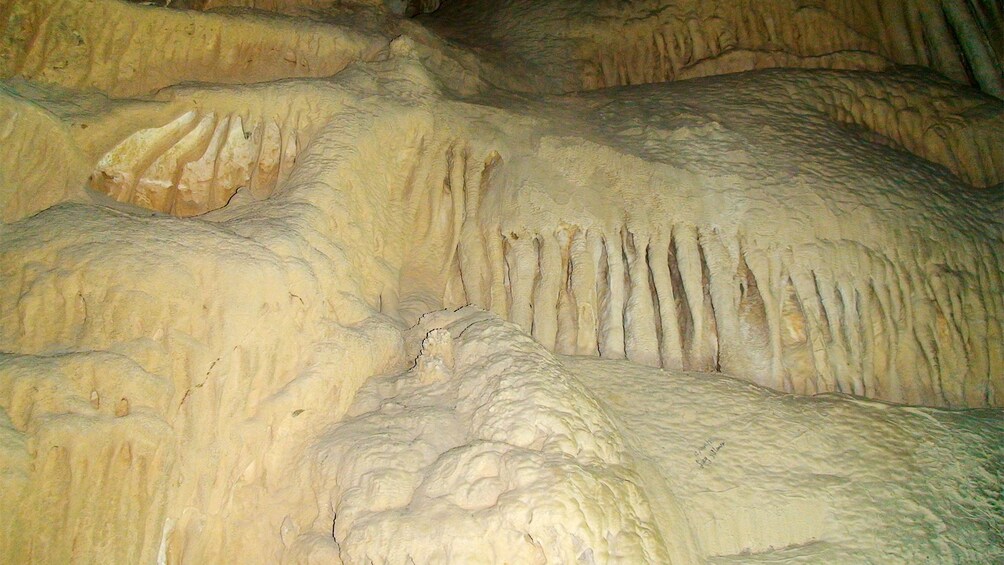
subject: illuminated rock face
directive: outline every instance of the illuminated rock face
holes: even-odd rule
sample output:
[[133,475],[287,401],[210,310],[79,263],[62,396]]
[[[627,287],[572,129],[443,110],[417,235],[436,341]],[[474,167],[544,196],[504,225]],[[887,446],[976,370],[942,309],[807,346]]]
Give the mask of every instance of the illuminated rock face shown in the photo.
[[1004,417],[1004,159],[999,6],[992,2],[654,3],[584,2],[190,2],[168,8],[104,0],[0,4],[0,560],[14,562],[631,562],[994,562],[1004,558],[1001,508]]

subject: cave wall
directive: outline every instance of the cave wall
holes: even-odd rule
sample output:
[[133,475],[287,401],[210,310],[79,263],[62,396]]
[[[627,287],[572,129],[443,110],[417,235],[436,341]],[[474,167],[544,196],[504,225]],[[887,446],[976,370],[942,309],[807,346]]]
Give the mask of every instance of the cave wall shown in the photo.
[[204,2],[151,5],[114,0],[30,2],[0,3],[0,560],[12,562],[368,562],[748,562],[781,558],[830,563],[876,559],[974,561],[1004,556],[998,495],[1004,474],[1000,438],[1004,400],[1004,157],[999,4],[991,2],[380,2]]

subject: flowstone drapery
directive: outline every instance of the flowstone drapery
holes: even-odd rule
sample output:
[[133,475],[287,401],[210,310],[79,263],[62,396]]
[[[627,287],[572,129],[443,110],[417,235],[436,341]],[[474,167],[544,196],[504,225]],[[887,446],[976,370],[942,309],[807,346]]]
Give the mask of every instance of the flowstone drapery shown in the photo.
[[1004,404],[1004,158],[999,6],[992,2],[442,2],[173,2],[169,6],[69,1],[0,3],[0,557],[10,562],[655,562],[696,563],[917,561],[990,562],[1001,559]]

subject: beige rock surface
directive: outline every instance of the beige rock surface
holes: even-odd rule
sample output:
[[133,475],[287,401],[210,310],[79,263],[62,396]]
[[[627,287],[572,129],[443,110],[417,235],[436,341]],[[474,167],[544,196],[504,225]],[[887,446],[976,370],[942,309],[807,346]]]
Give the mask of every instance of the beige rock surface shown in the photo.
[[428,20],[436,28],[460,41],[488,50],[497,50],[520,59],[559,81],[561,90],[656,82],[775,67],[795,67],[880,70],[892,64],[928,66],[958,81],[972,81],[999,98],[1004,92],[1001,38],[1004,27],[1001,4],[991,1],[915,0],[815,1],[795,0],[716,2],[694,0],[622,2],[607,0],[543,1],[507,0],[493,1],[447,2]]
[[452,363],[445,379],[427,382],[428,358],[443,356],[424,347],[414,368],[401,374],[373,379],[360,390],[345,420],[317,440],[314,486],[322,519],[311,534],[301,534],[302,556],[321,553],[316,541],[332,530],[327,545],[350,563],[383,562],[657,563],[749,563],[992,562],[1001,557],[999,500],[1000,470],[987,473],[1001,457],[1004,422],[998,412],[960,412],[890,405],[836,396],[809,398],[778,394],[725,376],[655,370],[624,361],[604,361],[582,357],[553,357],[513,326],[488,314],[471,310],[427,315],[413,331],[452,334]]
[[0,8],[0,561],[14,563],[458,563],[726,563],[997,562],[1004,558],[1004,415],[1004,157],[999,4],[991,2],[406,2],[178,2],[167,7],[110,0],[5,1]]

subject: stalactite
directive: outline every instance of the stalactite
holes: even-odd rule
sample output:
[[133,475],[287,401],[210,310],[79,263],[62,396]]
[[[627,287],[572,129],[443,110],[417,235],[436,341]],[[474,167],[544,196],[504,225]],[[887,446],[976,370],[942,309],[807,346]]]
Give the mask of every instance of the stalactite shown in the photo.
[[625,307],[624,323],[626,335],[625,341],[627,358],[638,363],[657,367],[661,365],[657,323],[655,318],[654,291],[650,285],[649,266],[647,260],[649,241],[646,236],[625,230],[623,234],[628,266],[628,296]]
[[558,332],[558,304],[560,288],[566,279],[565,273],[562,269],[561,248],[555,235],[550,233],[537,236],[538,258],[536,282],[533,292],[533,337],[540,343],[550,350],[554,351]]
[[600,353],[602,357],[614,359],[622,359],[626,357],[625,344],[624,313],[624,303],[626,295],[625,282],[625,271],[620,232],[612,234],[608,234],[603,238],[605,263],[604,292],[602,303]]
[[510,308],[508,318],[519,326],[528,334],[532,334],[534,317],[533,292],[535,279],[537,274],[538,256],[535,243],[530,234],[518,234],[512,233],[506,239],[505,258],[508,269],[508,291]]
[[575,230],[571,243],[570,282],[572,299],[576,307],[576,329],[575,354],[582,355],[598,355],[599,295],[597,291],[597,248],[599,242],[595,231]]
[[668,369],[682,369],[684,364],[683,349],[677,310],[677,299],[674,291],[669,264],[669,257],[670,239],[660,230],[649,244],[649,258],[654,286],[654,291],[657,297],[661,331],[661,337],[659,348],[661,365]]
[[[989,296],[976,305],[958,290],[968,283],[903,265],[886,257],[854,246],[838,251],[861,270],[852,273],[828,258],[837,249],[813,246],[777,252],[723,240],[717,231],[678,225],[653,229],[652,235],[626,226],[603,230],[564,226],[554,232],[524,232],[492,237],[493,228],[482,235],[504,249],[504,265],[486,267],[503,283],[510,307],[505,314],[547,347],[562,353],[624,359],[669,369],[715,370],[742,375],[772,388],[804,394],[832,391],[904,402],[961,405],[974,400],[987,403],[994,351],[989,344],[995,325],[972,317],[992,306]],[[947,389],[941,379],[959,373],[969,374]],[[973,334],[975,327],[987,327],[987,334]],[[465,273],[477,264],[460,264]],[[996,284],[986,279],[972,284]]]

